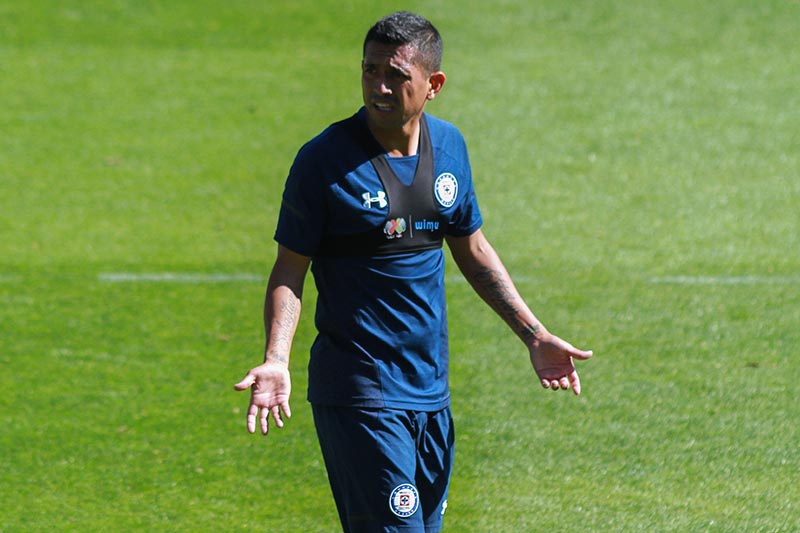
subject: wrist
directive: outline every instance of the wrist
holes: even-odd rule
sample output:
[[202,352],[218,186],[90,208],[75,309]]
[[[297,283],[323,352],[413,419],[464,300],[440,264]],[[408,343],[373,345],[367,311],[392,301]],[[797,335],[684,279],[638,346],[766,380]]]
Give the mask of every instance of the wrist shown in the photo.
[[534,324],[525,324],[519,333],[520,337],[526,345],[530,345],[538,343],[541,340],[547,335],[547,331],[541,323],[536,323]]
[[265,354],[264,364],[274,364],[283,366],[288,368],[289,362],[289,357],[283,353],[270,351]]

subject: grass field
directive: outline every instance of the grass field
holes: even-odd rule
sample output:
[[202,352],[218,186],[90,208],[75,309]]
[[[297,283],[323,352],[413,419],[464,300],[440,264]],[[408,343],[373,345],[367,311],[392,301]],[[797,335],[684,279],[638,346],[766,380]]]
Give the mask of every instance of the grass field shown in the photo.
[[[584,391],[580,398],[543,391],[536,383],[523,348],[450,268],[451,377],[458,452],[445,526],[447,532],[636,531],[790,532],[800,530],[800,372],[796,361],[800,338],[800,2],[788,0],[496,1],[405,3],[431,18],[444,35],[447,87],[428,110],[458,125],[467,139],[487,233],[538,316],[555,332],[597,355],[580,367]],[[108,1],[0,2],[0,531],[337,531],[338,525],[305,396],[307,353],[313,338],[314,286],[309,281],[292,362],[294,386],[291,423],[265,440],[245,432],[246,397],[231,388],[260,357],[263,335],[260,316],[265,280],[276,251],[272,238],[284,178],[299,145],[360,105],[359,67],[361,39],[372,21],[398,7],[394,2]]]

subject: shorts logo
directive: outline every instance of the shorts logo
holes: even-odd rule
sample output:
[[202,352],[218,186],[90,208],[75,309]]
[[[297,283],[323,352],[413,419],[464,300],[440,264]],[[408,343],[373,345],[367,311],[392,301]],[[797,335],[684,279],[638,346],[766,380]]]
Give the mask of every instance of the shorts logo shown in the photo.
[[443,207],[448,208],[455,204],[458,193],[458,183],[456,178],[453,174],[445,172],[439,175],[435,180],[434,189],[436,199]]
[[396,219],[391,219],[386,222],[384,226],[384,232],[388,240],[402,237],[407,228],[406,222],[404,218],[401,217]]
[[389,501],[391,511],[396,515],[400,517],[408,517],[414,514],[418,508],[418,494],[416,489],[413,485],[405,483],[398,486],[393,490],[390,496]]

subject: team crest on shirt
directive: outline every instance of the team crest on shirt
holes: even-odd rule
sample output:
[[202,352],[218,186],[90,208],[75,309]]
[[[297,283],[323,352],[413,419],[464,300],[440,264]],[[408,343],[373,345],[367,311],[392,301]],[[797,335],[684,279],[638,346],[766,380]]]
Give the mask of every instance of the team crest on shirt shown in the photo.
[[453,174],[446,172],[439,175],[435,180],[434,189],[436,199],[443,207],[448,208],[454,204],[457,198],[458,192],[458,183],[456,178]]
[[384,232],[387,238],[388,239],[392,239],[401,238],[408,227],[404,218],[400,217],[401,218],[387,220],[384,226]]
[[397,486],[392,492],[389,499],[390,509],[396,515],[403,518],[411,516],[417,511],[419,503],[417,490],[413,485],[406,483]]

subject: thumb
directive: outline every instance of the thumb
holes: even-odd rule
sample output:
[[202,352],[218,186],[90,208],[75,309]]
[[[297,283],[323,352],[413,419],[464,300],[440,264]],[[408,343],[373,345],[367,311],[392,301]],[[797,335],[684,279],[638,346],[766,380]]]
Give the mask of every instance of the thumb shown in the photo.
[[234,385],[234,389],[238,391],[243,391],[249,389],[253,385],[255,381],[255,377],[249,372],[240,382]]
[[589,350],[589,351],[580,350],[573,347],[570,354],[574,359],[585,360],[591,358],[593,355],[593,351]]

